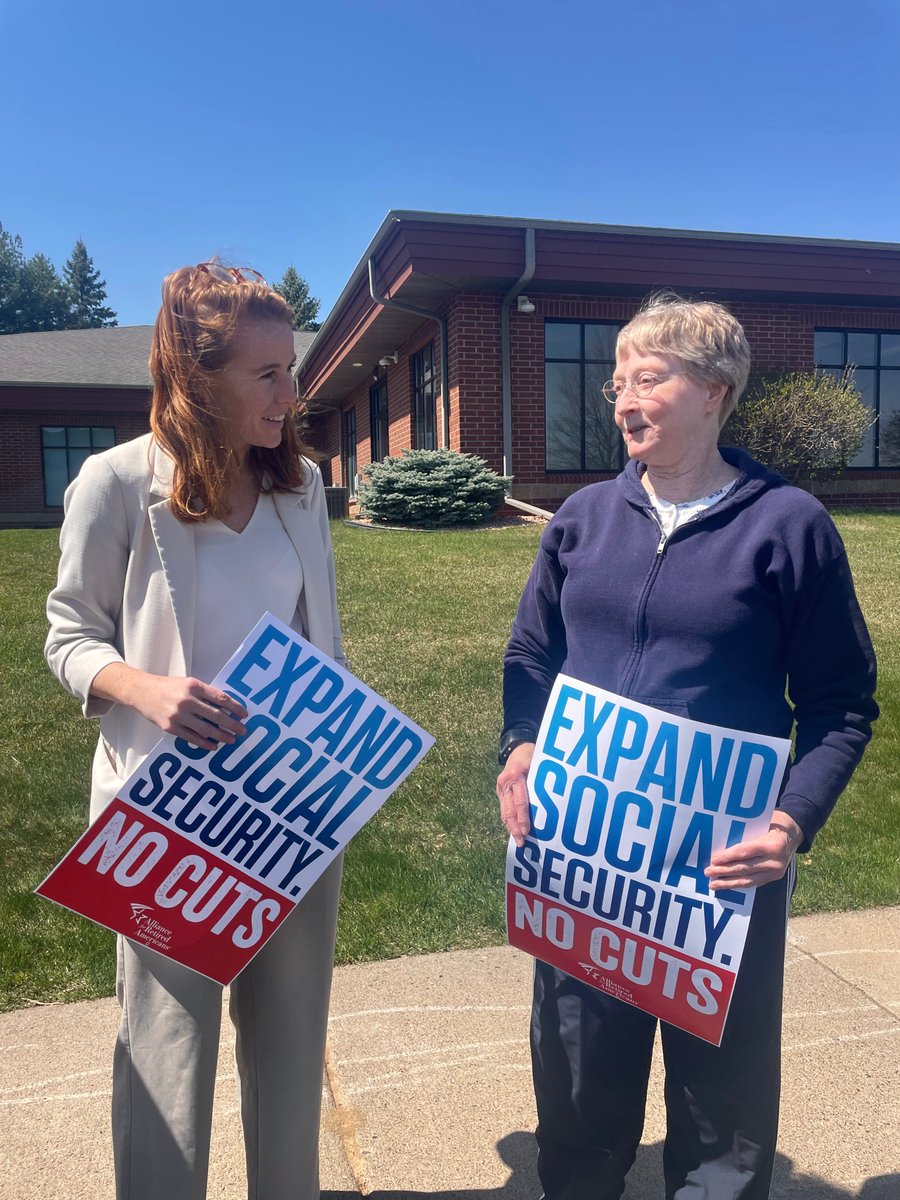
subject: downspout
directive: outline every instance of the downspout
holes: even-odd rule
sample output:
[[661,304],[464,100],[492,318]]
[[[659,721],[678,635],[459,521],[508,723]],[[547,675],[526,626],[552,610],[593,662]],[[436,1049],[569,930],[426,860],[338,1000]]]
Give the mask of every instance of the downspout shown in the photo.
[[500,316],[500,334],[502,390],[502,440],[503,452],[502,475],[512,476],[513,472],[512,449],[512,417],[509,315],[512,303],[533,277],[535,269],[535,227],[526,227],[525,232],[525,265],[523,273],[510,290],[502,298]]
[[448,325],[446,317],[430,310],[386,297],[377,293],[375,286],[375,259],[372,255],[368,260],[369,293],[373,301],[384,306],[397,308],[438,322],[440,333],[440,364],[441,432],[440,449],[449,448],[450,441],[449,420],[449,399],[448,376],[449,364],[448,341]]

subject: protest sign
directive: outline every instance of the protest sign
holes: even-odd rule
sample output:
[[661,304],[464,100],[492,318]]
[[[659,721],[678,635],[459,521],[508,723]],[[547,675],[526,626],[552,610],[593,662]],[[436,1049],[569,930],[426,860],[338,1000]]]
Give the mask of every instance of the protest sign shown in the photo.
[[230,982],[257,952],[331,862],[423,757],[435,739],[279,620],[266,613],[212,682],[246,706],[245,736],[209,752],[171,735],[165,737],[36,892],[224,984]]
[[789,741],[710,725],[678,717],[560,675],[547,703],[528,779],[532,829],[521,848],[510,839],[507,860],[507,927],[509,943],[603,991],[719,1046],[747,934],[755,889],[711,892],[704,872],[713,851],[766,833],[789,755]]

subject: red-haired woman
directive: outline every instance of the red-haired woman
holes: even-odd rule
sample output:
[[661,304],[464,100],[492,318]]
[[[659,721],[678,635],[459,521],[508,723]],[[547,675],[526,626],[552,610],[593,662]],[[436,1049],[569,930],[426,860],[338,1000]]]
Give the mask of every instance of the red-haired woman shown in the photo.
[[[47,661],[64,686],[81,700],[85,716],[99,718],[100,736],[93,762],[91,814],[95,818],[165,731],[208,749],[241,736],[244,709],[208,682],[264,611],[274,613],[328,654],[343,662],[330,537],[321,474],[304,455],[294,417],[293,338],[289,306],[255,272],[207,263],[179,270],[166,279],[151,352],[152,433],[88,459],[66,493],[58,582],[48,600]],[[340,880],[340,862],[331,867],[230,988],[230,1011],[236,1030],[249,1197],[313,1199],[318,1195],[318,1136],[322,1067]],[[120,1200],[200,1200],[205,1196],[222,999],[221,989],[209,980],[120,936],[117,991],[123,1014],[115,1052],[112,1111],[117,1193]]]

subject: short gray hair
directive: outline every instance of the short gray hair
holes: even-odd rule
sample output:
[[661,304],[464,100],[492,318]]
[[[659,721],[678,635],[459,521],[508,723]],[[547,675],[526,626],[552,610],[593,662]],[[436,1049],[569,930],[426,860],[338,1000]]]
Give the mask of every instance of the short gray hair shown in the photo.
[[628,345],[643,353],[662,353],[677,356],[685,365],[689,374],[705,382],[724,384],[728,387],[720,415],[720,428],[728,420],[746,386],[750,369],[751,353],[742,326],[728,310],[718,303],[685,299],[668,290],[652,294],[635,317],[619,331],[616,352]]

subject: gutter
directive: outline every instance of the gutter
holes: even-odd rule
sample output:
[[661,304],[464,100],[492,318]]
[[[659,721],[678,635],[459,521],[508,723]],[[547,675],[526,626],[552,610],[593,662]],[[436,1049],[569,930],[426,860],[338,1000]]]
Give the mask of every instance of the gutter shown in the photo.
[[534,276],[535,266],[535,226],[529,225],[525,230],[525,264],[523,272],[515,284],[502,298],[500,314],[502,401],[502,444],[503,448],[502,475],[513,476],[512,449],[512,416],[509,315],[512,303]]
[[522,511],[530,515],[541,517],[548,521],[552,518],[554,514],[548,510],[530,504],[514,498],[510,496],[506,496],[503,503],[506,505]]
[[450,443],[449,420],[449,397],[448,378],[449,364],[448,341],[448,325],[446,317],[432,310],[395,300],[379,294],[375,287],[375,258],[373,253],[368,259],[368,271],[369,293],[374,302],[384,306],[396,308],[433,320],[438,324],[440,332],[440,384],[441,406],[441,425],[439,449],[449,448]]

